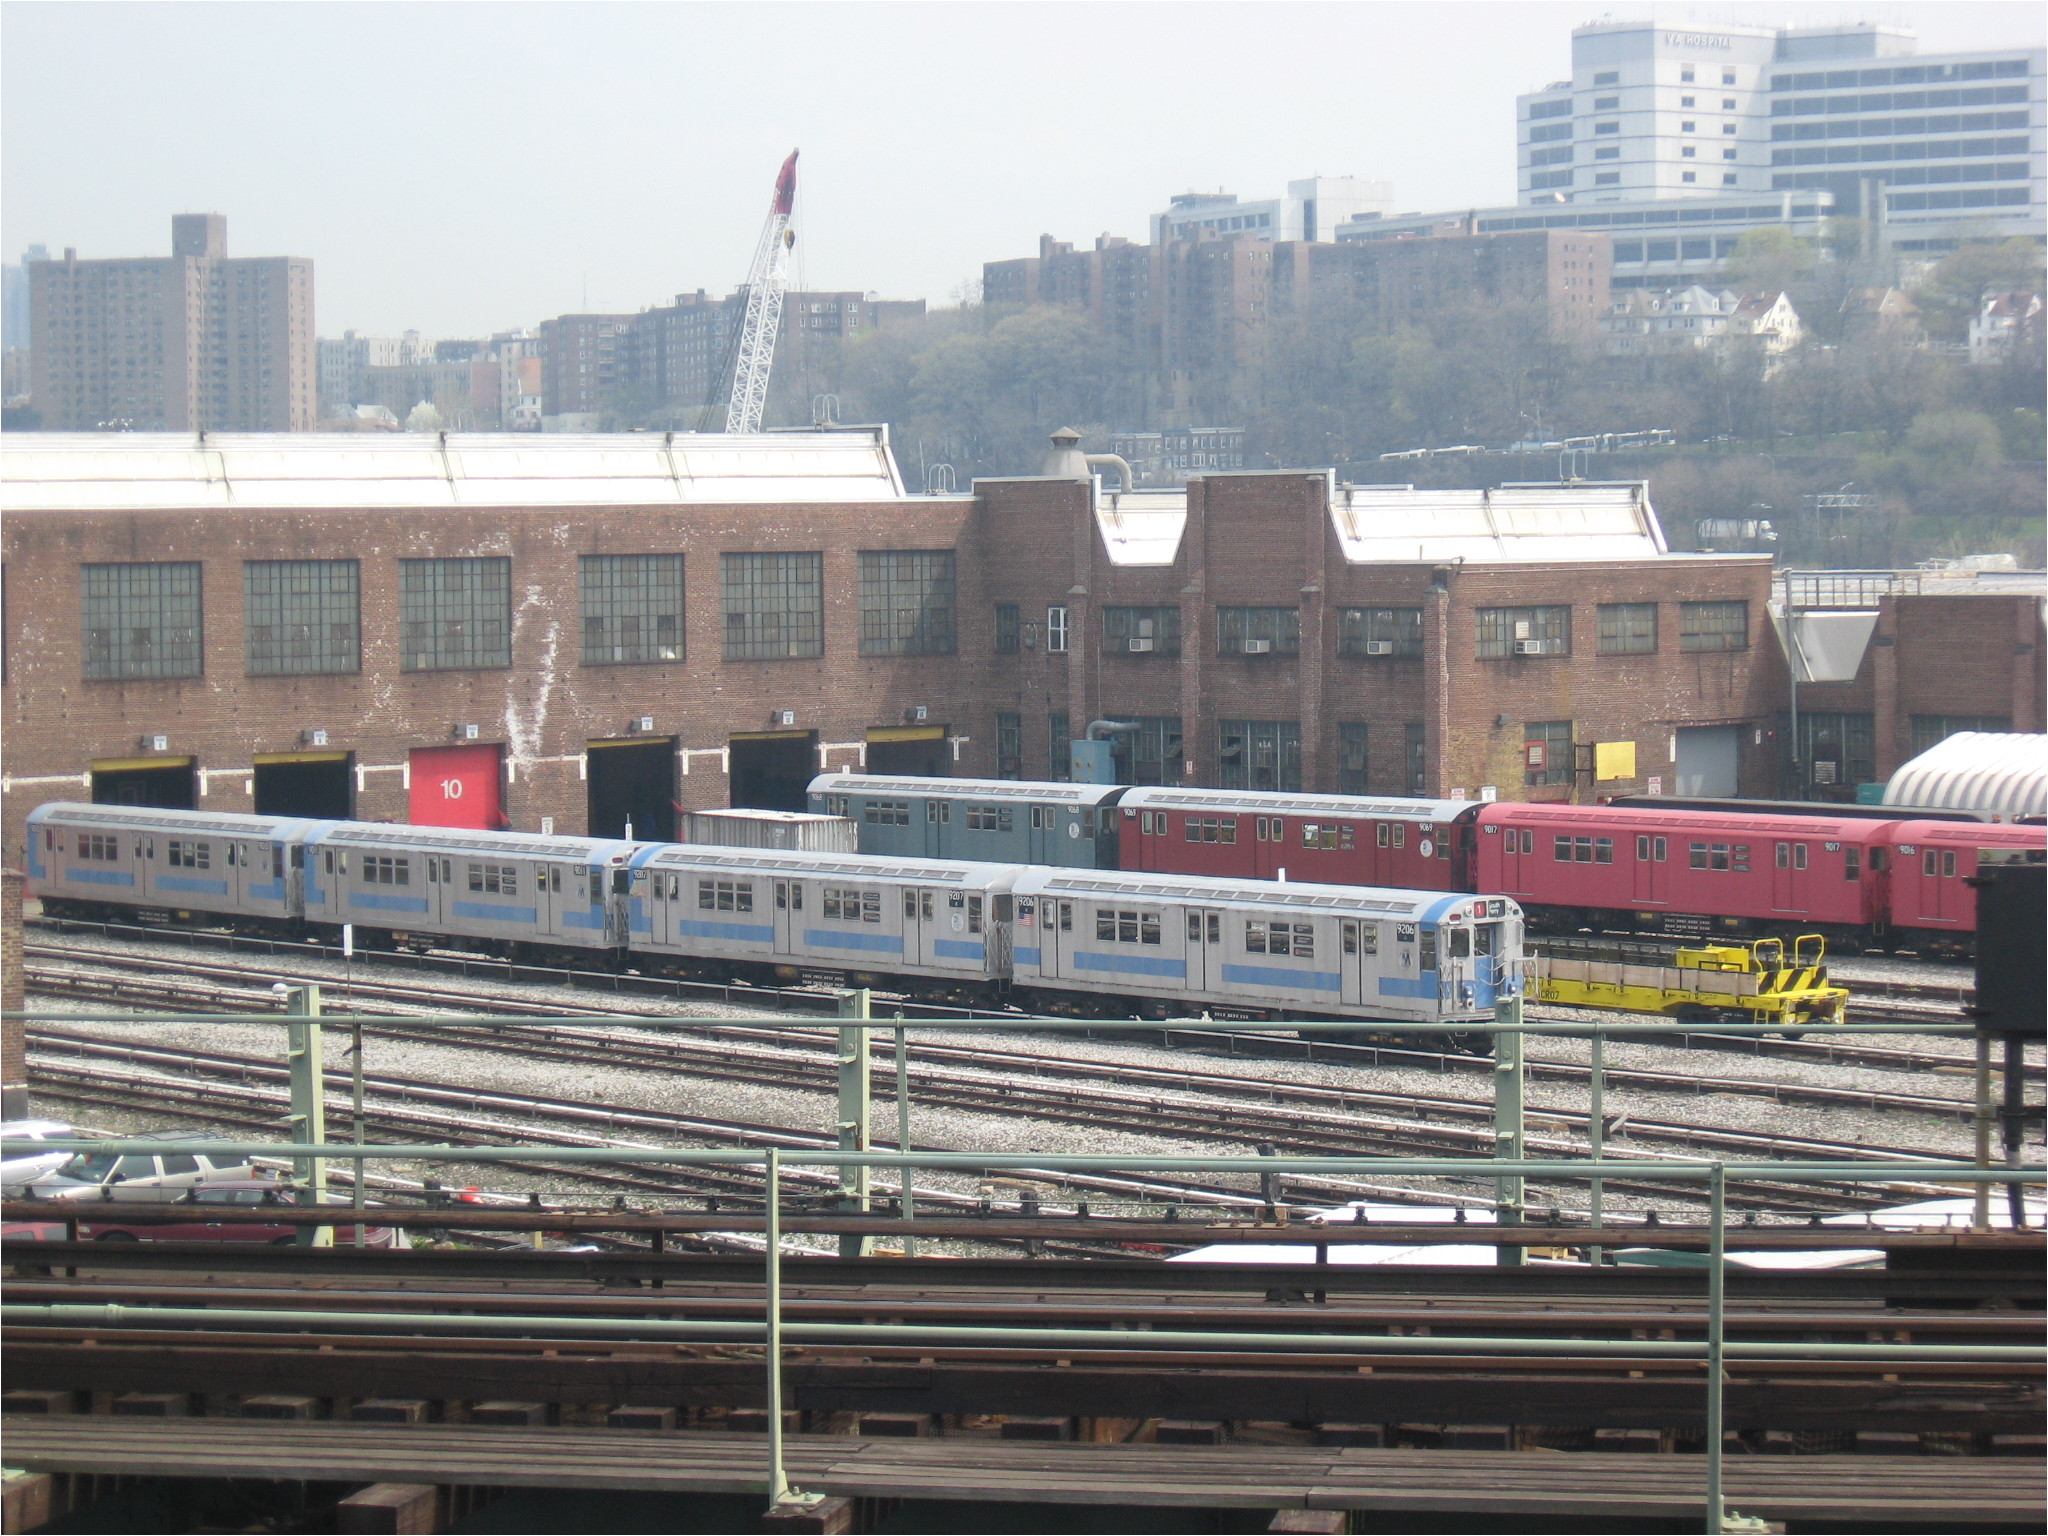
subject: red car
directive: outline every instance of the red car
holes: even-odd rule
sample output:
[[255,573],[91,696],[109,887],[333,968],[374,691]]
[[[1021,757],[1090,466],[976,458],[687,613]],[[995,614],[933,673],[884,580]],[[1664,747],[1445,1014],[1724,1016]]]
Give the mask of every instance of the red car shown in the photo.
[[1977,872],[1978,848],[2029,848],[2039,855],[2048,849],[2048,829],[2036,826],[1937,821],[1904,821],[1888,824],[1891,869],[1889,885],[1889,941],[1921,952],[1969,952],[1973,947],[1977,913],[1976,891],[1969,881]]
[[1469,889],[1468,829],[1481,804],[1473,801],[1141,787],[1128,790],[1117,804],[1121,868],[1157,872],[1296,881],[1446,891]]
[[1513,896],[1524,905],[1532,930],[1587,926],[1700,936],[1814,932],[1858,943],[1880,934],[1885,926],[1889,838],[1895,823],[1857,819],[1496,802],[1483,806],[1477,819],[1475,871],[1479,892]]

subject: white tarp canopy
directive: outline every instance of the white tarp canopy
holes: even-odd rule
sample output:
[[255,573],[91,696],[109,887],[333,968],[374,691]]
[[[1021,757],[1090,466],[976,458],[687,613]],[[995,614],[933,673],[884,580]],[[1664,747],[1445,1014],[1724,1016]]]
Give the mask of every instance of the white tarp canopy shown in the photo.
[[1433,562],[1520,563],[1657,559],[1669,552],[1643,482],[1605,482],[1549,485],[1507,485],[1490,489],[1417,489],[1411,486],[1345,485],[1336,487],[1331,514],[1345,559],[1352,564]]
[[1947,737],[1898,769],[1887,783],[1883,804],[1973,811],[2009,821],[2023,815],[2048,815],[2048,734],[1960,732]]
[[182,509],[549,507],[896,501],[905,495],[883,428],[759,434],[333,434],[9,433],[0,449],[0,505],[17,512]]
[[1800,611],[1789,617],[1773,609],[1771,617],[1794,680],[1800,683],[1852,683],[1858,674],[1879,617],[1876,609],[1856,611]]

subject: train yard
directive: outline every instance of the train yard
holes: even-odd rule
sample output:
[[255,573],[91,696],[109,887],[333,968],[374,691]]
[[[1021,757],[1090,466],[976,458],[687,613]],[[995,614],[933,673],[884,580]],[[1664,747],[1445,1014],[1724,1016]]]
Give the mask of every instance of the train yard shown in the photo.
[[[755,1526],[773,1378],[783,1476],[824,1498],[781,1529],[938,1530],[998,1501],[1045,1530],[1108,1497],[1163,1529],[1391,1529],[1453,1509],[1491,1529],[1603,1516],[1696,1525],[1703,1494],[1762,1522],[1949,1520],[1946,1530],[2023,1528],[2038,1507],[2043,1326],[2040,1234],[1969,1229],[1978,1067],[1960,1025],[1971,1000],[1954,968],[1855,960],[1851,1022],[1794,1038],[1606,1017],[1597,1098],[1587,1038],[1540,1033],[1601,1016],[1530,1005],[1516,1217],[1498,1221],[1496,1065],[1481,1039],[1301,1036],[1205,1016],[1062,1025],[878,996],[868,1052],[873,1181],[851,1202],[835,1110],[846,1087],[841,995],[813,986],[760,987],[448,953],[355,954],[279,939],[51,919],[29,924],[22,968],[35,1012],[26,1037],[39,1097],[100,1134],[284,1142],[295,1108],[283,1039],[287,989],[321,988],[330,1179],[349,1198],[345,1135],[362,1139],[373,1218],[411,1233],[411,1249],[94,1241],[91,1234],[163,1211],[122,1200],[13,1200],[8,1285],[9,1460],[36,1469],[55,1510],[237,1479],[263,1528],[360,1528],[340,1506],[427,1487],[444,1528],[479,1529],[574,1486],[606,1520],[658,1507],[672,1530]],[[216,1213],[318,1231],[319,1212]],[[886,1105],[901,1085],[911,1140],[899,1147]],[[765,1301],[759,1270],[775,1241],[780,1298]],[[1601,1198],[1589,1206],[1584,1160],[1598,1148]],[[1709,1350],[1726,1374],[1718,1394],[1702,1390]],[[1915,1201],[1965,1214],[1900,1218]],[[236,1417],[231,1448],[203,1426]],[[760,1148],[784,1149],[771,1184]]]

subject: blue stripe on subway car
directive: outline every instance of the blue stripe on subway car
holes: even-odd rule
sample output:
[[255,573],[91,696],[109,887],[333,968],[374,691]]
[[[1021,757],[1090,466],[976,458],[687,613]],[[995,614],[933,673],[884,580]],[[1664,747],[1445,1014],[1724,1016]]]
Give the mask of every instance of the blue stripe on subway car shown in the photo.
[[135,883],[134,875],[129,871],[85,869],[73,867],[68,874],[68,879],[83,883],[133,887]]
[[[430,910],[426,898],[389,896],[375,893],[351,892],[348,897],[348,907],[423,914]],[[456,911],[460,914],[464,906],[472,904],[456,903]]]
[[285,882],[281,880],[252,882],[245,888],[246,894],[250,899],[259,900],[282,901],[285,894]]
[[559,919],[563,927],[596,930],[601,930],[604,925],[604,915],[602,909],[576,909],[572,908],[561,913]]
[[902,954],[903,944],[901,937],[824,930],[806,929],[803,934],[806,944],[816,947],[885,952]]
[[1341,974],[1272,967],[1226,964],[1221,969],[1222,979],[1228,984],[1335,991],[1341,991]]
[[1185,980],[1186,975],[1186,961],[1131,955],[1107,954],[1077,951],[1072,958],[1075,970],[1101,971],[1174,977]]
[[772,943],[774,938],[773,926],[690,920],[679,920],[676,924],[677,934],[685,936],[737,940],[747,942]]
[[1439,990],[1435,972],[1424,973],[1426,979],[1412,979],[1390,976],[1381,976],[1378,980],[1378,993],[1383,996],[1405,997],[1434,1000],[1438,995]]
[[1041,963],[1041,948],[1037,946],[1013,946],[1013,958],[1017,964],[1037,966]]
[[160,875],[155,882],[157,889],[226,896],[229,884],[223,879],[219,880],[180,876]]
[[986,955],[984,943],[940,939],[934,941],[932,948],[938,957],[985,961]]
[[[537,924],[537,911],[536,907],[461,901],[455,901],[451,908],[453,915],[474,920],[520,922],[530,925]],[[419,909],[424,910],[426,904],[422,901]]]

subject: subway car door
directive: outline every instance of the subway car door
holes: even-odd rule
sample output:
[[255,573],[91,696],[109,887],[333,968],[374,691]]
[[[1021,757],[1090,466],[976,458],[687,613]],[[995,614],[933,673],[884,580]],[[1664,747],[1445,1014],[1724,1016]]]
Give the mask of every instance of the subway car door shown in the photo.
[[901,892],[903,916],[903,960],[906,965],[923,965],[929,963],[930,947],[936,936],[934,931],[939,924],[937,895],[932,891],[906,887]]
[[1187,988],[1191,993],[1222,990],[1224,960],[1224,915],[1219,909],[1190,909],[1186,913],[1187,948],[1186,953]]
[[1775,843],[1773,879],[1773,910],[1789,912],[1802,910],[1799,889],[1803,882],[1801,878],[1808,862],[1808,845],[1803,842],[1782,842]]
[[1639,834],[1634,837],[1635,858],[1632,893],[1635,900],[1644,904],[1662,904],[1667,898],[1667,883],[1663,877],[1668,858],[1668,838],[1659,835]]

